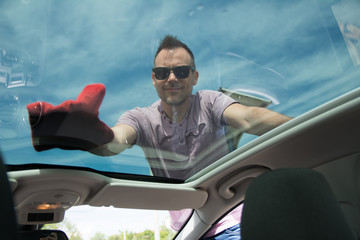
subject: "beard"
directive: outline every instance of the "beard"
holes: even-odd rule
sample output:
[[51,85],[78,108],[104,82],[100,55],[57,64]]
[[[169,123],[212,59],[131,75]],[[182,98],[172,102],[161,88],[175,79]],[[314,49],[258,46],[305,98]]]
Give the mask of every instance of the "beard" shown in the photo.
[[165,87],[165,89],[162,89],[162,91],[158,91],[158,95],[162,101],[169,105],[174,106],[179,106],[185,103],[190,97],[192,93],[192,91],[188,92],[184,90],[186,89],[180,89],[179,91],[171,92],[167,92]]
[[174,106],[179,106],[183,104],[187,101],[189,97],[177,99],[171,98],[166,98],[166,97],[163,99],[162,100],[169,105]]

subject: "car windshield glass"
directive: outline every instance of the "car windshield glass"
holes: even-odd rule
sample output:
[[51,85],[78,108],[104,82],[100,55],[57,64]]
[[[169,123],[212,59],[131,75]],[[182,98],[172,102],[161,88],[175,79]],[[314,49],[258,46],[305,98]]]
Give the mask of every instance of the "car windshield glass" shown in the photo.
[[[290,117],[297,117],[327,102],[359,87],[360,19],[358,15],[360,7],[359,1],[214,1],[159,1],[54,1],[9,0],[0,2],[0,143],[7,165],[20,166],[27,164],[40,164],[88,168],[109,173],[122,173],[184,180],[228,153],[254,140],[259,134],[244,129],[247,122],[238,122],[233,119],[242,119],[245,110],[225,119],[223,113],[225,108],[217,94],[221,91],[232,98],[223,101],[230,106],[230,99],[234,99],[242,104],[266,108]],[[103,122],[92,123],[82,113],[80,120],[73,116],[57,115],[51,118],[49,114],[53,109],[68,100],[75,100],[85,87],[98,82],[107,89],[103,102],[93,88],[88,95],[97,98],[92,101],[84,97],[82,102],[96,101],[86,109]],[[103,124],[113,128],[122,114],[127,114],[127,119],[135,133],[133,141],[129,143],[125,140],[129,149],[112,156],[100,156],[90,153],[92,149],[113,139],[107,128]],[[195,65],[189,59],[189,52],[179,52],[176,48],[159,53],[154,61],[160,42],[167,35],[175,36],[190,48],[194,56]],[[36,138],[32,138],[28,112],[26,106],[36,102],[42,102],[31,109],[35,116],[31,119],[33,126],[37,127]],[[234,129],[224,126],[233,122],[245,134],[236,134],[225,139],[224,132],[233,133]],[[188,106],[178,97],[191,87],[193,95]],[[64,111],[74,111],[80,106],[62,105]],[[76,150],[53,148],[54,144],[62,145]],[[35,151],[33,144],[42,145],[44,151]],[[205,99],[207,108],[197,102],[198,98]],[[178,106],[186,106],[186,111],[180,111]],[[212,90],[210,98],[204,90]],[[181,65],[189,65],[192,67],[174,68]],[[156,69],[152,72],[153,67],[168,67],[164,69]],[[213,105],[222,105],[211,112]],[[167,60],[167,56],[172,56],[172,63]],[[78,150],[80,144],[86,151]],[[100,103],[98,113],[95,105]]]

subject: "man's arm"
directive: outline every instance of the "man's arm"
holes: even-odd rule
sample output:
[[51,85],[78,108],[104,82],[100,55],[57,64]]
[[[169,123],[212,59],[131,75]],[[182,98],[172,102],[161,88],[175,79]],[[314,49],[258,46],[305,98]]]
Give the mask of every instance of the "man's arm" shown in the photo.
[[134,128],[129,125],[125,124],[119,124],[111,128],[112,129],[114,133],[114,137],[112,141],[90,151],[91,153],[102,156],[108,156],[115,155],[120,153],[126,149],[132,147],[135,142],[137,137],[137,133]]
[[232,127],[246,133],[257,135],[261,135],[271,130],[292,119],[292,118],[286,116],[268,109],[259,107],[249,107],[238,103],[234,103],[227,107],[224,111],[223,115],[227,123]]

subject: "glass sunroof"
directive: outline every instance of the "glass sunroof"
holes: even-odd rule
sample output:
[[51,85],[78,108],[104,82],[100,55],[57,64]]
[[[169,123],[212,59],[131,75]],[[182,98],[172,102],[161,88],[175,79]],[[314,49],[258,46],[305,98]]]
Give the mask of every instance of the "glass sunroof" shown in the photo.
[[[99,157],[85,151],[54,149],[37,153],[32,145],[26,105],[33,102],[42,101],[57,105],[68,99],[75,99],[87,84],[102,83],[106,86],[106,94],[101,106],[99,118],[111,127],[123,113],[136,107],[147,107],[159,99],[151,79],[154,56],[160,41],[167,34],[175,35],[193,50],[199,78],[193,92],[205,89],[215,90],[224,89],[229,93],[235,93],[234,97],[244,96],[240,101],[259,99],[266,103],[265,107],[289,116],[295,117],[360,86],[359,78],[360,52],[360,21],[357,15],[360,9],[358,1],[216,1],[163,1],[159,0],[151,1],[55,1],[7,0],[0,3],[0,122],[0,145],[7,164],[18,165],[32,163],[87,167],[101,171],[148,175],[152,174],[141,147],[135,146],[115,156]],[[252,135],[243,134],[239,147],[254,139]]]

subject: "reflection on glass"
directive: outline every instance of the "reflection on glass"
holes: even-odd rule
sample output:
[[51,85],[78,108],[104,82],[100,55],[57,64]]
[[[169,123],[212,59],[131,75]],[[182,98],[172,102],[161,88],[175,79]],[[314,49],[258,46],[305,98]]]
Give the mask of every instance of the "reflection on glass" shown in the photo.
[[[57,164],[88,167],[103,171],[133,173],[150,175],[148,163],[141,149],[135,147],[117,156],[101,158],[81,152],[67,152],[59,150],[39,154],[32,151],[30,132],[24,107],[33,100],[49,102],[56,105],[68,99],[74,99],[84,86],[97,82],[105,83],[107,89],[106,96],[100,110],[100,117],[108,126],[113,126],[120,115],[131,108],[147,106],[158,99],[151,80],[151,70],[158,41],[166,34],[175,34],[191,47],[196,57],[197,66],[200,76],[194,92],[205,89],[217,90],[222,88],[272,101],[266,108],[291,116],[298,116],[358,86],[357,75],[347,77],[348,70],[352,70],[344,59],[351,53],[354,64],[358,64],[359,44],[358,29],[360,25],[357,19],[358,5],[349,1],[339,1],[334,5],[317,1],[286,2],[278,1],[229,1],[225,2],[213,1],[184,3],[180,1],[158,1],[150,3],[135,0],[131,5],[121,1],[108,3],[88,1],[86,11],[82,2],[34,1],[3,1],[0,11],[2,17],[0,47],[0,96],[13,95],[18,97],[20,111],[16,115],[7,101],[2,102],[3,113],[1,117],[2,125],[11,124],[13,128],[9,131],[2,130],[2,145],[11,150],[6,153],[18,164],[29,162],[47,163],[52,161]],[[214,143],[201,154],[206,163],[200,166],[196,160],[186,166],[201,169],[209,164],[206,160],[221,143]],[[164,151],[158,154],[172,155],[186,160],[187,154],[177,155],[170,151]],[[176,170],[185,166],[175,162],[170,167]],[[240,142],[248,142],[249,136],[245,133]],[[10,136],[18,138],[15,144],[9,141]],[[234,150],[238,145],[236,140],[229,149]],[[155,150],[150,147],[148,151],[150,156]],[[338,46],[343,46],[346,51],[339,51]],[[21,153],[30,157],[25,159],[21,158]],[[158,11],[145,11],[152,8]],[[13,113],[5,116],[5,112]]]
[[17,120],[19,108],[19,104],[18,97],[10,95],[6,95],[4,96],[0,96],[0,126],[7,126],[13,123]]
[[344,39],[350,55],[354,66],[360,65],[360,23],[358,15],[360,11],[360,3],[355,1],[341,1],[331,7],[337,20],[339,27]]
[[5,87],[10,88],[28,86],[37,86],[40,82],[40,66],[38,60],[32,59],[28,59],[18,56],[13,55],[13,54],[8,52],[8,50],[0,48],[0,84],[3,84]]

